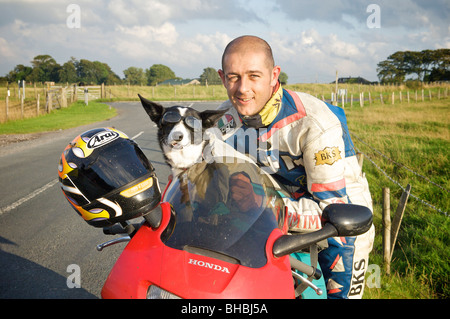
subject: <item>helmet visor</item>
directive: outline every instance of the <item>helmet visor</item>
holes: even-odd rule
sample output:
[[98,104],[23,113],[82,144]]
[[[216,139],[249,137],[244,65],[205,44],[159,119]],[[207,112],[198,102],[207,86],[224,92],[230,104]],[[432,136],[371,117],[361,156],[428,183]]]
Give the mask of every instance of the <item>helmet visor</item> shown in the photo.
[[108,193],[152,172],[153,168],[141,149],[133,141],[125,139],[120,139],[101,148],[101,152],[96,150],[87,158],[90,159],[77,168],[79,172],[73,174],[69,173],[70,180],[81,190],[83,194],[88,200],[92,201],[103,196]]

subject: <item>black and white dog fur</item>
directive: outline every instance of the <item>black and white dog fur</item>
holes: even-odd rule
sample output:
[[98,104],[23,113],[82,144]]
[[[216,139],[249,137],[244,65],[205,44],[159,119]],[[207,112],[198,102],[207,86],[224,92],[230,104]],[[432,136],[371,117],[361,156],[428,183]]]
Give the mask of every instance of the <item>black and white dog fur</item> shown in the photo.
[[[205,130],[214,126],[218,120],[222,117],[225,112],[224,110],[208,110],[200,112],[190,107],[182,106],[173,106],[166,108],[159,104],[146,99],[140,95],[138,95],[145,110],[153,122],[157,124],[158,130],[158,140],[167,164],[171,167],[174,174],[177,175],[182,171],[202,161],[203,151],[208,142],[203,138]],[[176,123],[161,123],[165,112],[178,112],[182,119]],[[186,125],[183,119],[188,116],[192,116],[201,121],[201,130],[195,131]]]

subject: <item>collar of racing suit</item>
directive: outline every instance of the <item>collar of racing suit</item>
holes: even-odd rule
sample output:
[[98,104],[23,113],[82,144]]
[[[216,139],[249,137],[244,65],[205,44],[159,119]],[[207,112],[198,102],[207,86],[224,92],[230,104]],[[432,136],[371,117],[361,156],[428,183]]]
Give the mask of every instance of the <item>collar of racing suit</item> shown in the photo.
[[276,117],[281,107],[281,103],[283,96],[283,91],[281,86],[279,82],[278,83],[274,90],[274,94],[272,96],[266,104],[261,110],[258,114],[251,116],[245,116],[238,114],[244,124],[249,127],[257,129],[268,126]]

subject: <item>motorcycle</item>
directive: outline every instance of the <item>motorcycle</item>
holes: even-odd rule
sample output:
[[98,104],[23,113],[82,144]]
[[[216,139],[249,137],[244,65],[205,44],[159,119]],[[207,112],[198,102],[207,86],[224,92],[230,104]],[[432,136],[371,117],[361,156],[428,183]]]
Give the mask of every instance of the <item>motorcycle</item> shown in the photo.
[[317,265],[317,243],[330,237],[341,236],[355,236],[366,232],[372,224],[372,213],[367,207],[349,204],[331,204],[324,209],[322,216],[322,226],[320,230],[303,234],[288,234],[287,215],[282,198],[289,195],[269,177],[251,166],[220,163],[200,163],[169,181],[158,207],[145,215],[142,222],[134,224],[128,221],[102,228],[105,234],[122,236],[97,246],[99,251],[113,244],[128,242],[107,278],[101,293],[102,298],[182,299],[249,299],[308,298],[308,290],[316,296],[326,297],[322,275]]

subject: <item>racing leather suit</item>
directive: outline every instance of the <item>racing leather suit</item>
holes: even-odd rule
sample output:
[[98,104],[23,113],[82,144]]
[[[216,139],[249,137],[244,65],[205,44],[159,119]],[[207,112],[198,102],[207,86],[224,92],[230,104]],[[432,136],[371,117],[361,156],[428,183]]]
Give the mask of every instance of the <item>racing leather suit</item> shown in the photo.
[[[288,189],[293,196],[284,200],[288,210],[289,231],[303,232],[321,229],[320,215],[324,207],[331,203],[352,203],[367,206],[373,211],[371,197],[366,179],[357,160],[355,150],[349,134],[343,109],[324,102],[308,94],[284,90],[279,83],[273,96],[258,114],[252,117],[240,116],[229,100],[225,102],[218,109],[229,109],[218,123],[224,141],[239,151],[251,157],[264,169]],[[319,263],[326,281],[328,298],[361,298],[364,290],[364,276],[368,266],[368,257],[373,245],[374,226],[365,234],[355,237],[338,237],[328,239],[328,247],[319,253]]]

